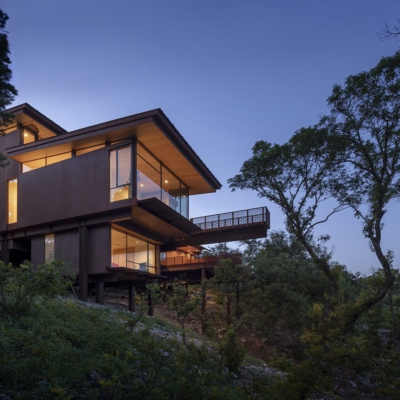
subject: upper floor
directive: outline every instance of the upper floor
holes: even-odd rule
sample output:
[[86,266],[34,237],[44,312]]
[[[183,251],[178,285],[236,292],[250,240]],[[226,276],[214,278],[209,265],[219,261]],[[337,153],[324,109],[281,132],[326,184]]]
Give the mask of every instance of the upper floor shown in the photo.
[[214,192],[222,186],[160,109],[150,111],[69,132],[60,127],[27,103],[9,110],[15,117],[14,123],[6,128],[6,135],[0,138],[0,151],[8,157],[10,163],[7,168],[0,168],[0,216],[0,231],[19,229],[52,222],[134,206],[147,199],[157,200],[185,218],[189,219],[189,200],[191,195]]

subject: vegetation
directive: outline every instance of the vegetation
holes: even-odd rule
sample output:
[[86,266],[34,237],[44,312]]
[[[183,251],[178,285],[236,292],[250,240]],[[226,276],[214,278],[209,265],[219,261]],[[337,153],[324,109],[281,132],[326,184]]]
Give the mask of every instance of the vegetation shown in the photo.
[[[307,254],[314,267],[329,283],[329,287],[312,299],[310,315],[312,322],[303,326],[304,330],[300,338],[305,347],[301,362],[290,371],[290,385],[284,389],[302,399],[316,390],[332,388],[332,379],[336,368],[380,367],[386,383],[380,382],[380,387],[394,388],[399,383],[389,377],[394,373],[392,362],[398,368],[398,358],[394,350],[383,359],[380,351],[372,352],[372,342],[382,342],[377,336],[372,340],[362,328],[370,316],[376,313],[384,299],[389,298],[389,303],[393,305],[392,289],[398,273],[392,266],[394,255],[392,251],[382,252],[383,218],[391,201],[398,199],[400,192],[400,124],[400,52],[393,56],[382,59],[377,66],[369,71],[347,78],[344,86],[335,85],[328,101],[330,112],[315,126],[298,130],[288,142],[282,145],[272,144],[265,141],[257,142],[253,148],[253,156],[244,163],[239,174],[229,180],[231,189],[250,189],[278,205],[285,214],[288,233],[294,236]],[[348,293],[352,278],[343,267],[334,263],[324,244],[329,239],[329,235],[323,235],[316,241],[313,234],[316,226],[322,224],[344,209],[351,209],[362,224],[362,231],[381,266],[373,275],[360,280],[355,291]],[[279,271],[293,271],[284,276],[289,294],[294,288],[287,284],[288,278],[297,268],[301,268],[298,259],[279,257],[272,260],[265,259],[260,263],[271,272],[276,264]],[[330,211],[320,207],[321,203],[328,201],[332,206]],[[258,266],[262,257],[262,251],[253,264]],[[286,298],[283,305],[290,308],[290,301]],[[284,314],[275,307],[280,314],[280,321],[284,320]],[[274,285],[279,285],[279,278],[275,277]],[[263,269],[257,270],[261,278]],[[390,309],[394,320],[394,309]],[[304,314],[299,308],[298,315]]]
[[[0,10],[0,119],[2,120],[2,124],[6,126],[13,120],[13,116],[5,112],[6,108],[11,105],[15,97],[18,93],[14,86],[10,82],[12,76],[12,72],[9,66],[11,62],[9,55],[10,54],[7,33],[5,29],[8,18],[7,14]],[[0,152],[0,167],[3,167],[7,165],[7,158]],[[0,135],[3,135],[3,129],[0,129]]]

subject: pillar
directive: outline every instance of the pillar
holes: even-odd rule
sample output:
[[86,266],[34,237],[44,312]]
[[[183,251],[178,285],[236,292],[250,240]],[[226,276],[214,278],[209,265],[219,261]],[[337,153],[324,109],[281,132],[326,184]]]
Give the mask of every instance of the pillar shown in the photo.
[[[79,225],[79,299],[82,301],[87,301],[88,295],[88,229],[85,224],[84,220],[80,220]],[[96,287],[96,299],[97,297],[97,285]]]
[[95,283],[96,297],[96,303],[103,305],[104,303],[104,282],[97,282]]
[[204,265],[202,269],[201,282],[201,308],[202,328],[202,334],[205,334],[206,328],[205,326],[206,322],[206,271]]
[[136,293],[135,286],[130,286],[128,289],[129,304],[128,308],[130,312],[131,311],[135,312],[136,310],[136,299],[135,297]]

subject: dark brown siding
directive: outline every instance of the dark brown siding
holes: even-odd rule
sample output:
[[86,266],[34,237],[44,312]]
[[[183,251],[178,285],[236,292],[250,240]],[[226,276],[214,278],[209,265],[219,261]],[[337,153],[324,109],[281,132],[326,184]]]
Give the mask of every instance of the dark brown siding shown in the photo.
[[32,264],[36,266],[44,263],[44,246],[45,240],[44,236],[36,236],[31,239],[31,260]]
[[54,259],[65,263],[67,270],[73,272],[77,274],[79,270],[79,233],[78,229],[73,231],[59,232],[55,233],[55,250]]
[[[10,179],[19,178],[20,165],[17,161],[10,160],[10,165],[4,168],[0,168],[0,231],[5,231],[7,228],[7,181]],[[7,155],[5,149],[9,147],[16,146],[19,144],[19,131],[15,131],[4,136],[0,137],[0,151],[3,155]],[[19,187],[19,181],[18,184]]]
[[20,175],[19,184],[19,210],[18,227],[29,226],[105,211],[110,208],[109,191],[108,149],[105,148],[32,171]]
[[111,229],[110,225],[104,225],[102,226],[91,227],[89,230],[89,252],[90,256],[89,261],[89,268],[88,273],[91,274],[108,273],[106,266],[110,266],[111,260]]

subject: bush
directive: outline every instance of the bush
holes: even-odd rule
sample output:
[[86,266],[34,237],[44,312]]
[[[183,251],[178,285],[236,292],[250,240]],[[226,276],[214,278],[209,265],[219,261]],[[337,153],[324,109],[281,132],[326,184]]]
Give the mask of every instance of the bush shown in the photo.
[[7,265],[0,261],[0,308],[9,315],[14,317],[18,317],[29,314],[33,308],[39,309],[47,300],[60,294],[72,283],[70,279],[62,276],[61,271],[65,268],[63,263],[57,262],[47,263],[34,267],[30,262],[26,262],[19,267],[15,267],[11,264]]

